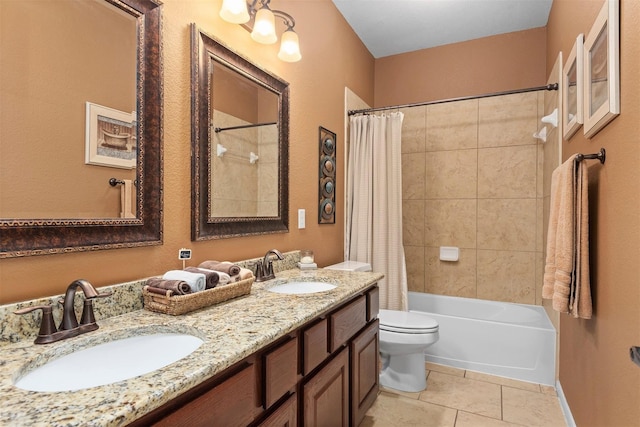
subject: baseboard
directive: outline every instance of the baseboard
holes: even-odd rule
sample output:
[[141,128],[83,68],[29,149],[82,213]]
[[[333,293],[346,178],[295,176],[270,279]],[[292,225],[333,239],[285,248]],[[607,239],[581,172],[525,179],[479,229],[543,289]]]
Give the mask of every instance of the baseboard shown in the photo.
[[577,427],[572,415],[570,408],[566,399],[562,388],[559,379],[556,382],[556,390],[560,404],[566,423],[568,427]]

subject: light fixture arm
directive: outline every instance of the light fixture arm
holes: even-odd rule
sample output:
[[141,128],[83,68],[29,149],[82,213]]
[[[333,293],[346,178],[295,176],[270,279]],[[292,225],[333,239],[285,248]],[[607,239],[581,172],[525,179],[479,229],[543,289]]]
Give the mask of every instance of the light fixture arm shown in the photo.
[[278,10],[271,10],[273,14],[283,20],[286,26],[287,26],[287,30],[292,30],[295,26],[295,20],[292,16],[285,12]]
[[283,20],[288,30],[292,30],[295,26],[295,19],[289,14],[283,11],[279,10],[270,9],[269,4],[271,0],[249,0],[249,12],[252,17],[254,17],[258,9],[262,8],[266,8],[270,10],[276,16]]

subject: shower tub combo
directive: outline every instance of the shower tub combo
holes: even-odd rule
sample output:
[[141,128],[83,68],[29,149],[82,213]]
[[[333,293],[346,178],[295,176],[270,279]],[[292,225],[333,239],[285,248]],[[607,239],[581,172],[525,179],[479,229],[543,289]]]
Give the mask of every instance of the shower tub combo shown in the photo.
[[425,350],[425,359],[431,362],[524,381],[548,385],[555,385],[556,331],[542,306],[507,303],[466,298],[436,295],[417,292],[409,292],[409,310],[426,313],[439,323],[439,340]]

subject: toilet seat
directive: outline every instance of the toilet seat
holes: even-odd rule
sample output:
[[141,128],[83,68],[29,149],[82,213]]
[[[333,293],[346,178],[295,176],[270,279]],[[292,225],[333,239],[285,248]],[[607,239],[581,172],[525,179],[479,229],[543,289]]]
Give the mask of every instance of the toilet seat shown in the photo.
[[408,334],[429,334],[438,332],[438,325],[437,321],[421,313],[390,310],[381,309],[378,316],[380,323],[380,329],[385,331]]

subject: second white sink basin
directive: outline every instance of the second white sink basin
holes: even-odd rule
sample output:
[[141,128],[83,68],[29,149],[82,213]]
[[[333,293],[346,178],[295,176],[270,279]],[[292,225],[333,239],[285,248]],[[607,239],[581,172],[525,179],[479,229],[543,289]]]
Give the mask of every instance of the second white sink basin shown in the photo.
[[15,386],[24,390],[45,392],[74,391],[109,384],[139,376],[162,368],[187,356],[201,346],[204,340],[191,335],[179,333],[159,333],[157,334],[136,336],[112,341],[77,351],[50,361],[42,366],[27,373],[15,382]]
[[267,291],[284,294],[308,294],[328,291],[337,287],[335,285],[325,282],[303,281],[298,282],[288,282],[268,288]]

